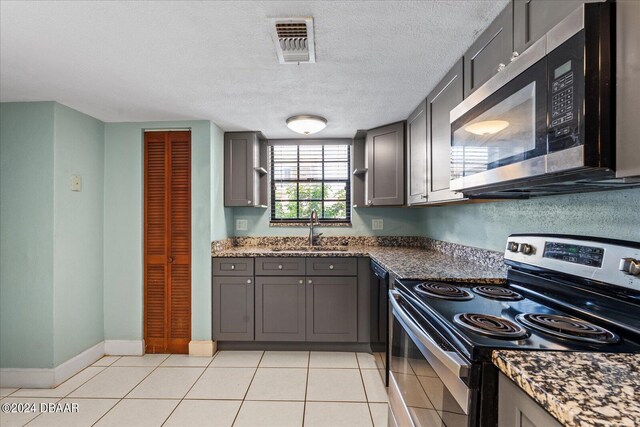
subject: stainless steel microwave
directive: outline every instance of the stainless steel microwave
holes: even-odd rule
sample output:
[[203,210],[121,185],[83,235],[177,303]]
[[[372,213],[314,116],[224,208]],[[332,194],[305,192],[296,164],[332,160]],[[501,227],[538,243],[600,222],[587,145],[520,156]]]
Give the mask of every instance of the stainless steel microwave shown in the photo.
[[[512,198],[606,189],[640,185],[640,180],[627,178],[634,175],[634,167],[616,168],[616,152],[639,159],[637,153],[640,148],[638,134],[616,142],[616,22],[615,3],[585,3],[451,111],[451,189],[472,197],[499,197]],[[622,35],[631,38],[625,44],[633,44],[639,33],[635,23],[632,33]],[[634,84],[640,85],[637,64]]]

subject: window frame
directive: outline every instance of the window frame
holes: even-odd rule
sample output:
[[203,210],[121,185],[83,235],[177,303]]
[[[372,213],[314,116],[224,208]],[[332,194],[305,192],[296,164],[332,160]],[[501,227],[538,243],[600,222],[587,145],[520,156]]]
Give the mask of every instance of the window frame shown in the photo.
[[[352,144],[350,140],[338,141],[334,142],[330,140],[316,140],[312,143],[302,140],[269,144],[269,155],[268,159],[269,173],[269,196],[270,204],[269,208],[270,224],[292,224],[308,222],[310,217],[300,217],[300,202],[320,202],[322,210],[318,212],[318,223],[328,225],[351,225],[352,211],[351,190],[352,178],[351,174],[352,154]],[[322,146],[322,179],[300,180],[300,149],[301,145],[317,145]],[[296,164],[297,170],[296,179],[275,179],[275,170],[274,151],[276,145],[291,145],[296,146]],[[325,163],[345,163],[341,161],[325,161],[325,147],[331,145],[347,145],[347,178],[343,180],[335,179],[325,179]],[[325,202],[346,202],[346,218],[324,218]],[[306,183],[320,184],[322,193],[322,199],[300,199],[299,185]],[[276,202],[292,202],[296,204],[297,212],[296,218],[275,218]],[[295,199],[276,199],[276,185],[281,183],[295,183],[297,196]],[[345,199],[330,199],[324,197],[325,185],[334,183],[345,184]]]

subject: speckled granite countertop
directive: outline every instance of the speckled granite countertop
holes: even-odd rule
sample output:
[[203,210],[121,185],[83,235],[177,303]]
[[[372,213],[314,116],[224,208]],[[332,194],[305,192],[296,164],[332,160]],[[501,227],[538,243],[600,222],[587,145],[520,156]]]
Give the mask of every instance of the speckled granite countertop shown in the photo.
[[563,425],[572,427],[597,426],[640,426],[640,354],[571,353],[567,352],[528,352],[498,350],[493,352],[493,363],[507,376],[550,413]]
[[260,257],[264,256],[283,257],[301,256],[332,257],[370,257],[399,278],[406,279],[431,280],[468,281],[479,283],[505,283],[506,270],[503,265],[496,266],[495,263],[484,263],[482,258],[475,254],[471,254],[467,257],[450,255],[434,250],[415,248],[372,246],[349,246],[347,251],[299,251],[295,250],[279,251],[274,251],[264,247],[236,247],[225,250],[212,252],[212,257]]

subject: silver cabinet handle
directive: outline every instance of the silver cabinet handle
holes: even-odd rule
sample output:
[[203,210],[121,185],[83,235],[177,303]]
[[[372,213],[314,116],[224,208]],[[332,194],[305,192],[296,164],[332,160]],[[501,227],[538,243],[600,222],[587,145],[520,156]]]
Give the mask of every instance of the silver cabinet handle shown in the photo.
[[235,270],[235,265],[231,265],[231,270]]
[[248,279],[247,282],[247,284],[251,284],[252,283],[251,279]]
[[313,284],[312,280],[308,280],[308,284]]
[[331,270],[335,269],[334,268],[334,265],[330,265],[329,268]]
[[299,284],[303,284],[304,281],[301,279],[299,280]]
[[247,204],[251,205],[253,203],[251,202],[253,201],[249,200],[248,199]]
[[370,206],[373,204],[372,201],[373,200],[368,200],[367,204]]
[[515,61],[519,56],[519,53],[516,51],[515,50],[512,54],[511,58],[511,62]]
[[282,265],[278,265],[278,269],[281,270],[283,269],[283,266]]
[[498,64],[497,70],[498,72],[503,71],[506,67],[507,66],[503,63],[499,63],[501,64]]

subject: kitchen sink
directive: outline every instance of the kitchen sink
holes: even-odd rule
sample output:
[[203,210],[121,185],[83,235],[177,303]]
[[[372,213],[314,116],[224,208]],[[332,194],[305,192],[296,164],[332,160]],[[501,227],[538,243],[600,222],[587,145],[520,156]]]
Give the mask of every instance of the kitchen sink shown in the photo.
[[348,247],[344,246],[302,246],[294,248],[282,248],[274,247],[269,250],[276,252],[305,252],[312,251],[329,252],[344,251],[348,251]]

